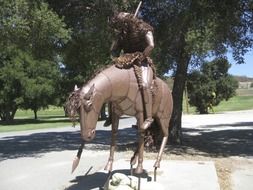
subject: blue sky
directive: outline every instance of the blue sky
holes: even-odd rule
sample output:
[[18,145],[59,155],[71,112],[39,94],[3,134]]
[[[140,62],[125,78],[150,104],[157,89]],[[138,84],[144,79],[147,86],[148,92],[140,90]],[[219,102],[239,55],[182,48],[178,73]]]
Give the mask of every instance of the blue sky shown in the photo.
[[251,51],[247,53],[244,57],[245,61],[245,64],[239,64],[241,65],[236,64],[231,55],[228,55],[228,59],[229,61],[232,65],[230,69],[229,68],[229,73],[233,75],[243,76],[252,77],[253,79],[253,50],[251,50]]

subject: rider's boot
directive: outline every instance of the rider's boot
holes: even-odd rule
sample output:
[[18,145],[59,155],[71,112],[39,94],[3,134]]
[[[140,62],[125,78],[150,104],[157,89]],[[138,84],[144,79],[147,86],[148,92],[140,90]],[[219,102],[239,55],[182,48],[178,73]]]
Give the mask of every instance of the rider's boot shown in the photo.
[[103,125],[104,127],[108,127],[112,124],[111,117],[110,115],[106,120]]

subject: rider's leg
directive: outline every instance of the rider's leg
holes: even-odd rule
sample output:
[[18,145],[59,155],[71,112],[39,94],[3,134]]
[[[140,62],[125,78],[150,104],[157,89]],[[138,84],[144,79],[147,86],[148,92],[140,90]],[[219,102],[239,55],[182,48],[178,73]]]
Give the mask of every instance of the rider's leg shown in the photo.
[[153,77],[152,69],[148,66],[147,67],[146,65],[141,67],[142,69],[142,75],[143,89],[144,107],[146,113],[145,118],[145,120],[143,124],[143,128],[146,129],[150,126],[153,121],[152,114],[152,104],[153,104],[152,100],[151,85]]

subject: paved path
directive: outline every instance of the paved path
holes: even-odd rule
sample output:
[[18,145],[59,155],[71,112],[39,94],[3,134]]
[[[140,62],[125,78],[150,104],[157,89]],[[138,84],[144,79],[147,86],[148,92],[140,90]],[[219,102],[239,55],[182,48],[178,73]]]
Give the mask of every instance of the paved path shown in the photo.
[[[97,128],[97,135],[94,141],[86,146],[80,165],[77,169],[74,174],[70,174],[72,160],[76,153],[80,140],[79,129],[70,127],[61,128],[20,132],[0,133],[0,189],[3,190],[61,190],[65,189],[72,190],[76,190],[83,189],[87,182],[95,177],[98,181],[103,176],[97,176],[95,172],[103,167],[108,157],[108,149],[110,142],[110,128],[104,128],[99,121]],[[223,153],[227,156],[239,156],[253,160],[253,109],[248,111],[232,112],[221,114],[199,115],[183,115],[183,130],[187,145],[204,152],[215,155]],[[233,190],[251,190],[253,178],[252,173],[253,167],[238,166],[233,175]],[[122,150],[126,150],[124,144],[134,143],[136,138],[136,131],[128,127],[137,122],[133,118],[125,118],[120,121],[119,143]],[[119,150],[116,155],[116,159],[125,158],[127,153]],[[208,143],[200,144],[200,140],[204,141]],[[209,151],[206,147],[212,148]],[[89,175],[85,176],[88,171]]]
[[[71,172],[72,161],[76,154],[80,141],[79,127],[69,127],[18,132],[0,133],[0,190],[61,190],[65,189],[67,185],[72,185],[71,189],[80,189],[83,185],[83,183],[78,183],[83,176],[87,171],[93,173],[102,168],[106,162],[109,154],[108,150],[110,142],[110,127],[106,128],[102,126],[103,122],[98,122],[97,129],[96,138],[91,144],[87,144],[82,156],[79,166],[73,174],[69,173]],[[136,120],[132,118],[126,118],[120,120],[119,142],[124,149],[124,144],[134,143],[136,138],[136,129],[129,128],[129,124],[135,124]],[[115,157],[117,159],[125,157],[125,152],[119,151]]]

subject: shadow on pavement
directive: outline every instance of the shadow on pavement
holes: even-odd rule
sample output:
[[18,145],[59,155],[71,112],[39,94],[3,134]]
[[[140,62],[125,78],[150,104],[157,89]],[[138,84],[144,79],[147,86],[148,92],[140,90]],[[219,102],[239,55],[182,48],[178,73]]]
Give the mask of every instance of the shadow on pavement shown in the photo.
[[105,173],[100,172],[96,172],[96,173],[88,175],[81,176],[77,176],[75,180],[70,181],[71,183],[75,183],[74,184],[64,190],[88,190],[103,187],[107,179],[107,174]]
[[[168,153],[183,154],[187,153],[196,155],[219,156],[253,156],[253,122],[244,122],[240,123],[215,125],[207,125],[194,128],[183,128],[183,144],[179,146],[170,145],[167,151]],[[0,138],[0,161],[22,157],[38,157],[43,153],[54,151],[77,150],[80,144],[81,140],[79,132],[45,132],[41,133],[35,133],[22,136],[8,136]],[[132,128],[127,128],[125,129],[120,129],[118,135],[117,141],[118,147],[117,151],[123,151],[127,149],[133,149],[136,147],[137,135],[137,131]],[[102,150],[109,149],[111,138],[111,132],[108,130],[97,130],[95,139],[85,145],[85,149],[92,150]]]
[[[39,157],[43,153],[54,151],[77,150],[80,144],[81,140],[80,133],[78,132],[44,132],[42,133],[35,133],[27,135],[17,136],[12,136],[2,137],[0,140],[0,161],[8,159],[13,159],[21,157]],[[109,149],[111,132],[102,130],[97,130],[95,139],[89,143],[85,144],[85,149],[96,150],[102,150]],[[123,129],[119,130],[118,135],[118,140],[119,150],[124,150],[129,145],[134,144],[137,138],[137,134],[136,130],[131,128],[126,128],[128,129]]]
[[183,129],[183,146],[170,146],[168,152],[172,152],[176,154],[184,154],[186,153],[196,155],[203,155],[216,157],[219,156],[227,157],[230,156],[253,156],[253,122],[242,122],[238,123],[230,124],[210,125],[207,125],[196,128],[189,128]]

